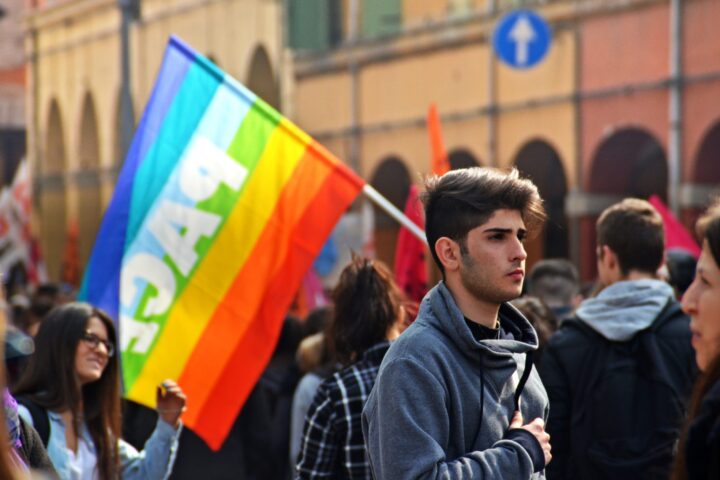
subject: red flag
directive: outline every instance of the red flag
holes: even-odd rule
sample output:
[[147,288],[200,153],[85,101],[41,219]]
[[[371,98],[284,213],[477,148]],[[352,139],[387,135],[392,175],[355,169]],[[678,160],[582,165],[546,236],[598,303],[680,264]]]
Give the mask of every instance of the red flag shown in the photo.
[[79,230],[77,221],[72,221],[66,234],[66,240],[61,268],[61,278],[62,282],[75,286],[79,286],[81,274],[80,272],[79,251]]
[[691,234],[687,230],[682,223],[678,220],[657,195],[652,195],[648,200],[662,216],[665,228],[665,249],[676,248],[681,248],[686,250],[698,259],[701,250]]
[[[397,283],[406,294],[409,300],[420,301],[427,291],[428,274],[425,258],[426,245],[405,228],[401,228],[397,239],[394,269]],[[421,228],[424,228],[424,223],[417,185],[411,185],[404,212],[407,217]]]
[[427,120],[427,125],[430,142],[431,152],[431,170],[434,175],[442,175],[451,169],[447,155],[444,146],[442,137],[441,126],[436,106],[433,102],[428,109]]

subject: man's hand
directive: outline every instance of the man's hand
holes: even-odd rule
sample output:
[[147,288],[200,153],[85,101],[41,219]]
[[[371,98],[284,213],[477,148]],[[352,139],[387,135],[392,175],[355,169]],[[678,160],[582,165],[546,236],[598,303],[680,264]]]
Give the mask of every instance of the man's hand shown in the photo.
[[552,460],[550,440],[550,435],[546,433],[544,429],[545,425],[543,419],[538,417],[528,424],[523,425],[523,418],[520,411],[516,411],[509,426],[510,429],[514,429],[521,428],[526,430],[532,434],[538,441],[543,451],[545,459],[545,466]]
[[186,397],[179,385],[175,382],[171,380],[164,380],[157,388],[157,411],[161,419],[177,430],[181,414],[186,410]]

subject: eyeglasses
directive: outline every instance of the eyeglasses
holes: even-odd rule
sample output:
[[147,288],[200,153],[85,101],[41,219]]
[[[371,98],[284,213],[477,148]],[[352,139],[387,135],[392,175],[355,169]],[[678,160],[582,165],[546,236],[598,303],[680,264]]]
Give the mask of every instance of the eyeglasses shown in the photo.
[[105,348],[108,356],[111,357],[115,354],[115,346],[111,342],[102,339],[96,335],[88,331],[87,330],[81,338],[81,339],[94,349],[98,348],[101,343]]

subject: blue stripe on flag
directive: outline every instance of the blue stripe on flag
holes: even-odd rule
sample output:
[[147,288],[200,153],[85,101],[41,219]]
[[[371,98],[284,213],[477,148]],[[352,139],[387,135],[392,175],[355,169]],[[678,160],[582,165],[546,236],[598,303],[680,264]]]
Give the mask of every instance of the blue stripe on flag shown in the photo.
[[115,187],[115,193],[105,213],[84,277],[79,297],[107,311],[115,320],[118,316],[120,268],[126,241],[127,228],[130,212],[133,188],[137,170],[144,160],[148,151],[155,143],[163,123],[190,67],[195,62],[195,56],[175,39],[171,38],[154,88],[134,137]]

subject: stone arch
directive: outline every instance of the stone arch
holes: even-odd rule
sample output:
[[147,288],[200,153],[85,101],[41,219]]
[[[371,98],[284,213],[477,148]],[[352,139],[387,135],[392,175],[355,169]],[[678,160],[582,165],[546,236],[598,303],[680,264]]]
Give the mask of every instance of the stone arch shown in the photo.
[[720,120],[710,127],[703,137],[695,159],[692,177],[693,183],[708,185],[716,185],[720,184]]
[[265,48],[261,44],[255,48],[252,55],[246,84],[249,89],[276,109],[279,110],[280,102],[280,95],[278,83],[275,78],[270,58]]
[[38,181],[39,190],[40,230],[40,242],[48,273],[51,279],[59,280],[64,243],[66,236],[67,217],[66,206],[66,186],[64,176],[66,165],[66,153],[63,121],[59,105],[56,99],[52,99],[49,106],[44,141],[44,151],[39,163],[40,169]]
[[[411,184],[409,171],[405,162],[398,156],[389,156],[381,161],[371,177],[371,185],[394,205],[402,211],[405,205]],[[386,263],[392,268],[394,264],[395,248],[400,227],[397,221],[375,206],[375,246],[377,257]]]
[[654,193],[667,202],[668,167],[666,155],[661,144],[652,134],[645,130],[637,128],[626,128],[616,132],[604,140],[597,149],[592,159],[589,181],[589,191],[593,193],[609,194],[647,198]]
[[582,278],[590,278],[595,275],[597,266],[595,257],[596,235],[595,225],[597,217],[602,210],[611,204],[625,197],[634,197],[646,199],[655,194],[667,204],[668,192],[668,166],[666,154],[659,140],[651,133],[645,129],[632,127],[618,130],[604,139],[594,152],[586,183],[589,197],[596,200],[591,212],[580,220],[581,235],[582,240],[580,251],[581,266],[579,266]]
[[83,100],[80,123],[81,127],[78,147],[80,171],[75,175],[78,189],[78,214],[79,252],[79,266],[83,269],[89,258],[99,228],[102,215],[102,200],[100,180],[101,172],[99,128],[95,105],[92,95],[88,91]]
[[543,199],[548,218],[543,233],[527,243],[528,257],[528,269],[538,260],[544,258],[569,257],[569,240],[568,221],[565,209],[565,202],[567,194],[567,180],[562,161],[555,148],[545,141],[540,139],[535,139],[529,141],[522,146],[516,155],[514,163],[523,176],[531,179],[538,188],[540,194]]
[[473,153],[468,150],[463,148],[458,149],[454,150],[449,154],[448,159],[450,166],[452,170],[471,167],[481,166],[481,163],[477,159]]
[[683,208],[681,213],[684,224],[692,232],[697,219],[704,211],[709,202],[716,196],[720,187],[720,121],[715,121],[704,134],[697,149],[687,183],[683,185],[683,190],[680,195]]

